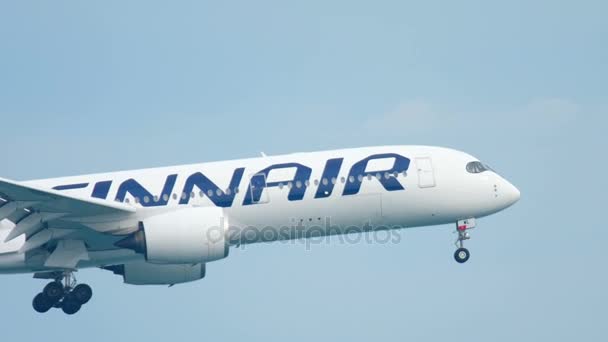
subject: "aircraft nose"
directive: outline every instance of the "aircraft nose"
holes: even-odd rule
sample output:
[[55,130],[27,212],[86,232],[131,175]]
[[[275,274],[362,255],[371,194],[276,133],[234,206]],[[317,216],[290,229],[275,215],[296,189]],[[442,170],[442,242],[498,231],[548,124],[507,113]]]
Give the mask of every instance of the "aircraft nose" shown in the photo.
[[505,207],[508,207],[514,204],[520,200],[521,194],[519,190],[519,189],[509,182],[505,180],[504,180],[501,193],[502,193],[503,200],[507,203],[505,203]]

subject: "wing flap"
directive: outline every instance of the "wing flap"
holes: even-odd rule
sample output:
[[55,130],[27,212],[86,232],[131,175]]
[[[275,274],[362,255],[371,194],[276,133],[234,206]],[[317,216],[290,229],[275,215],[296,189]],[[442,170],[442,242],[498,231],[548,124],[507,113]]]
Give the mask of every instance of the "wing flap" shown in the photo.
[[5,242],[10,241],[21,235],[31,236],[44,228],[46,223],[58,219],[116,214],[125,214],[134,213],[136,209],[126,204],[93,198],[81,198],[54,190],[41,188],[0,178],[0,221],[7,219],[13,222],[15,226],[6,237]]
[[84,242],[80,240],[59,240],[56,248],[50,256],[46,259],[44,266],[52,268],[74,269],[80,260],[89,260],[89,255]]

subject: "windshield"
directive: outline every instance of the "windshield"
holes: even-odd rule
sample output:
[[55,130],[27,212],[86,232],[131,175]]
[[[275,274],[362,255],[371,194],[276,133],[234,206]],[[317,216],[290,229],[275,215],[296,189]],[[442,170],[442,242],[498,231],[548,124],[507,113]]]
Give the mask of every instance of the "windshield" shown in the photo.
[[477,174],[478,173],[482,173],[486,171],[493,171],[492,168],[478,161],[474,161],[467,164],[466,169],[469,173]]

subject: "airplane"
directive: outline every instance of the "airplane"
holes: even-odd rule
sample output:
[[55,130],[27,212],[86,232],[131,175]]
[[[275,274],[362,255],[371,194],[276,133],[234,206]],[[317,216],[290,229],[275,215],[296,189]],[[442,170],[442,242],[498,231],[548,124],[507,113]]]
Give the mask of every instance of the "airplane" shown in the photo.
[[91,286],[77,283],[74,273],[81,268],[100,268],[121,276],[124,283],[136,285],[172,285],[199,280],[205,277],[207,263],[227,258],[230,248],[245,244],[309,238],[313,237],[451,224],[456,224],[457,237],[454,258],[459,264],[468,261],[471,253],[463,246],[478,219],[507,209],[520,199],[520,191],[488,166],[469,154],[448,148],[424,146],[380,146],[282,155],[188,165],[18,182],[0,178],[0,274],[34,273],[34,278],[51,280],[33,300],[33,308],[41,314],[58,307],[68,315],[74,314],[93,297]]

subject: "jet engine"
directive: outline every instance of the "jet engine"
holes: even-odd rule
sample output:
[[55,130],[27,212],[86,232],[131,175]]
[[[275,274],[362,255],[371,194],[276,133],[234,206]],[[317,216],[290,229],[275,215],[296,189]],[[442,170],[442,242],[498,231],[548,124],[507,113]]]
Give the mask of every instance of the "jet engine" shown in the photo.
[[106,269],[112,271],[116,274],[123,276],[124,283],[134,285],[171,285],[195,281],[204,278],[205,274],[205,264],[183,265],[160,265],[143,262],[135,262],[122,265],[118,265],[103,267]]
[[145,255],[145,259],[148,263],[157,264],[193,264],[204,263],[222,259],[228,256],[229,244],[226,238],[228,222],[221,208],[210,207],[208,208],[187,208],[157,215],[143,220],[138,231],[119,241],[115,245],[121,248],[126,248]]

